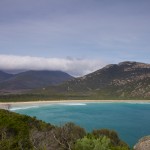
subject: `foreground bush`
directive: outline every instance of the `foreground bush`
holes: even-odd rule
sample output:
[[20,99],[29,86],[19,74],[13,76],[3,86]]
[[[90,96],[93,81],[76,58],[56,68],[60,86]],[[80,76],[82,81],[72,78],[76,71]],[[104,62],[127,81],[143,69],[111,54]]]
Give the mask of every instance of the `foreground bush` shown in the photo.
[[77,142],[76,142],[74,150],[111,150],[109,147],[110,143],[110,139],[105,136],[97,138],[93,137],[95,136],[89,137],[90,136],[86,136],[82,139],[77,140]]

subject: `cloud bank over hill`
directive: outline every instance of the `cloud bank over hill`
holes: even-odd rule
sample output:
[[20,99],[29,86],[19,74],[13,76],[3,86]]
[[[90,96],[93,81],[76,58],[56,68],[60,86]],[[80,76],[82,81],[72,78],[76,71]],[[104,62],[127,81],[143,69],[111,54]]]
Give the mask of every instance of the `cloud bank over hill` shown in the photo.
[[106,63],[100,60],[79,59],[73,58],[67,57],[69,58],[50,58],[38,57],[24,56],[6,55],[0,55],[0,70],[11,72],[29,70],[60,70],[68,73],[74,76],[81,76],[96,70],[99,69],[105,65],[106,65]]

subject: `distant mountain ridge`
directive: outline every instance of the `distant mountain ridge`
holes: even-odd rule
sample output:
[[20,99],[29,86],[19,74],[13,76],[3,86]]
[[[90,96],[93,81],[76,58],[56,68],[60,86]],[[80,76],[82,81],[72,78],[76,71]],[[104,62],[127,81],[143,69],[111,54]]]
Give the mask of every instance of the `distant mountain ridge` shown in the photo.
[[112,64],[108,65],[103,68],[79,78],[74,78],[67,74],[63,72],[59,71],[29,71],[17,74],[5,80],[0,82],[0,93],[14,93],[18,94],[18,90],[28,90],[28,95],[27,99],[30,98],[30,94],[34,96],[35,99],[75,99],[150,99],[150,64],[143,63],[137,62],[125,61],[127,62],[123,62],[116,64]]
[[2,71],[0,71],[0,82],[8,79],[11,77],[13,77],[13,75],[11,74],[6,73]]
[[56,85],[61,83],[65,81],[73,78],[73,77],[66,73],[61,71],[28,71],[20,73],[14,75],[8,74],[4,72],[1,71],[0,74],[0,80],[1,78],[0,86],[0,90],[25,90],[29,89],[44,88],[47,86],[52,85]]
[[88,86],[85,88],[89,89],[87,88],[95,89],[102,88],[113,85],[113,86],[118,85],[118,86],[125,85],[125,84],[133,82],[138,81],[141,79],[146,79],[144,78],[150,77],[150,65],[148,64],[133,62],[132,62],[126,61],[128,62],[123,62],[118,64],[114,64],[108,65],[105,67],[92,73],[80,78],[72,80],[72,81],[79,82],[81,87],[81,84],[85,84]]
[[[101,99],[122,99],[120,98],[127,99],[134,99],[132,98],[138,99],[142,98],[146,99],[150,98],[150,64],[148,64],[137,62],[125,61],[127,62],[122,62],[118,64],[114,64],[108,65],[105,67],[94,72],[79,78],[75,78],[71,80],[66,82],[60,86],[56,86],[54,91],[58,91],[64,93],[66,93],[66,95],[77,95],[82,97],[84,94],[85,98]],[[50,87],[46,89],[48,93],[48,91],[54,89],[54,87]]]

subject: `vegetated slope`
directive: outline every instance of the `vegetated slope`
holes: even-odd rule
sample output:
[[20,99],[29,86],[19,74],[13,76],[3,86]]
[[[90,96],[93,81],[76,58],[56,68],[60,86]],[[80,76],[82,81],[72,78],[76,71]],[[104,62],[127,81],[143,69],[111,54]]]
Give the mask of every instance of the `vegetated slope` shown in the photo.
[[0,89],[7,90],[17,90],[28,89],[43,88],[49,85],[54,85],[59,84],[65,81],[73,78],[73,77],[66,73],[59,71],[27,71],[15,75],[7,80],[6,80],[0,84]]
[[20,149],[27,150],[84,150],[84,149],[88,150],[92,150],[96,148],[97,146],[99,149],[110,150],[129,150],[129,148],[127,144],[120,140],[116,132],[107,129],[95,130],[91,133],[86,133],[84,129],[72,123],[68,123],[63,126],[60,127],[54,126],[48,123],[38,120],[34,117],[33,118],[25,115],[22,115],[4,110],[0,110],[0,150],[22,150]]
[[69,96],[74,96],[78,95],[78,97],[82,99],[86,98],[91,99],[89,98],[100,99],[132,99],[136,98],[137,99],[150,99],[150,64],[146,64],[137,62],[132,62],[126,61],[128,62],[121,62],[123,63],[109,65],[103,68],[92,73],[79,78],[73,79],[69,81],[66,82],[60,86],[46,88],[45,93],[47,90],[47,93],[55,89],[53,92],[58,91],[64,93]]
[[0,71],[0,82],[4,81],[10,78],[10,77],[14,77],[12,76],[14,75],[6,73],[2,71]]

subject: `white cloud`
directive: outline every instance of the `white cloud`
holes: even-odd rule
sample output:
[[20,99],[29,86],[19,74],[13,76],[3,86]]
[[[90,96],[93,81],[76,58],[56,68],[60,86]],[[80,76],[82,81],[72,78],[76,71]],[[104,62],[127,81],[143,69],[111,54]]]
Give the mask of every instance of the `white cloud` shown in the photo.
[[60,70],[68,73],[74,76],[81,76],[87,74],[96,70],[99,69],[105,65],[107,64],[99,60],[80,59],[68,58],[48,58],[38,57],[24,56],[6,55],[0,55],[0,70],[10,71],[21,70]]

